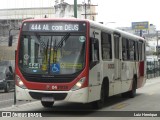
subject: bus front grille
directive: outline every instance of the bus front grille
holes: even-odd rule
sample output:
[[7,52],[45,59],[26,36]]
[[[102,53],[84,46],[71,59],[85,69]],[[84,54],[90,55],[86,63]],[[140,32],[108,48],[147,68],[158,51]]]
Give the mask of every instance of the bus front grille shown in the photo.
[[64,100],[66,98],[67,94],[68,93],[47,93],[33,92],[29,92],[30,96],[34,99],[41,100],[42,97],[52,97],[56,100]]
[[70,75],[56,76],[49,76],[37,75],[33,75],[23,74],[24,78],[28,81],[33,82],[48,83],[67,83],[71,82],[75,79],[77,75]]

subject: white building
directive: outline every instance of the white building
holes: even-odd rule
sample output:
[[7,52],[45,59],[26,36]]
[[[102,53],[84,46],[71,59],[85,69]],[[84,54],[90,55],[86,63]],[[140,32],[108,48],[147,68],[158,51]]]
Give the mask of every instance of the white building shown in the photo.
[[23,8],[7,9],[1,9],[0,12],[0,17],[1,15],[0,19],[2,20],[6,19],[5,20],[15,19],[19,20],[17,19],[21,20],[29,18],[42,18],[46,15],[47,17],[51,17],[50,18],[55,16],[55,11],[53,7],[43,7],[39,8]]
[[[52,18],[57,18],[55,17],[62,18],[67,18],[74,17],[74,6],[73,4],[69,4],[65,2],[62,0],[59,2],[58,3],[58,0],[54,1],[56,2],[55,6],[51,7],[47,7],[31,8],[24,8],[6,9],[0,9],[0,48],[0,60],[6,59],[10,52],[8,54],[7,50],[13,52],[11,53],[13,56],[10,58],[7,59],[13,59],[14,59],[14,51],[16,49],[18,37],[18,30],[14,30],[15,29],[19,28],[21,26],[22,22],[24,19],[39,18],[45,18],[43,17]],[[85,11],[87,14],[91,14],[91,15],[87,15],[87,19],[96,19],[96,15],[92,15],[93,14],[94,14],[96,10],[95,7],[97,7],[93,5],[88,2],[85,8],[85,4],[84,3],[80,4],[77,5],[77,17],[82,19],[86,17],[85,16],[81,14],[85,14]],[[11,32],[10,32],[13,37],[13,44],[12,48],[7,49],[8,46],[9,30],[11,30]],[[10,29],[14,29],[12,30]],[[4,48],[5,46],[6,48]]]
[[[96,5],[93,5],[89,3],[87,4],[83,3],[81,4],[77,4],[77,18],[85,19],[85,13],[86,15],[86,19],[95,20],[96,20]],[[74,6],[73,4],[69,4],[65,2],[63,2],[59,4],[55,4],[55,17],[66,18],[74,17]]]

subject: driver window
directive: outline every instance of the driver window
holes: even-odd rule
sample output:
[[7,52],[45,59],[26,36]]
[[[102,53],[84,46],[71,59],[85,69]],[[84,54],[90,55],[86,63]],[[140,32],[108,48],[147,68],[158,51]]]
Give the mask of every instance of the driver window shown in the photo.
[[99,61],[99,44],[98,39],[94,38],[89,39],[91,40],[90,49],[90,61],[97,62],[95,61]]

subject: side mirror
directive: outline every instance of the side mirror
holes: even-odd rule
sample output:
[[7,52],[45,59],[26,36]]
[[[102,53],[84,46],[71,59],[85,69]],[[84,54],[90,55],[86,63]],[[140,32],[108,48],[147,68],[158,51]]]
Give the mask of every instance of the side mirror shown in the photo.
[[10,34],[8,44],[9,47],[12,46],[13,38],[12,34],[11,36]]
[[7,80],[11,79],[13,75],[11,74],[13,73],[7,72],[6,75],[6,80]]
[[13,75],[13,70],[11,66],[9,66],[9,70],[11,74],[12,73]]

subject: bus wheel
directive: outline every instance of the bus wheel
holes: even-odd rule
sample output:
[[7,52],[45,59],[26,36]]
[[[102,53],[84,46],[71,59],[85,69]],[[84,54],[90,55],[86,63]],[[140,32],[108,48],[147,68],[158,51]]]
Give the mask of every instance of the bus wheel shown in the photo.
[[133,78],[132,88],[133,89],[127,92],[123,93],[122,92],[122,97],[133,98],[134,98],[136,94],[137,84],[136,80],[137,79]]
[[101,89],[100,100],[96,101],[92,103],[92,107],[96,109],[100,109],[104,106],[106,98],[106,93],[105,89],[106,85],[107,84],[103,83]]
[[11,90],[10,89],[9,83],[6,83],[4,90],[5,93],[7,93]]
[[42,106],[48,108],[54,107],[53,106],[54,102],[47,102],[41,101]]

